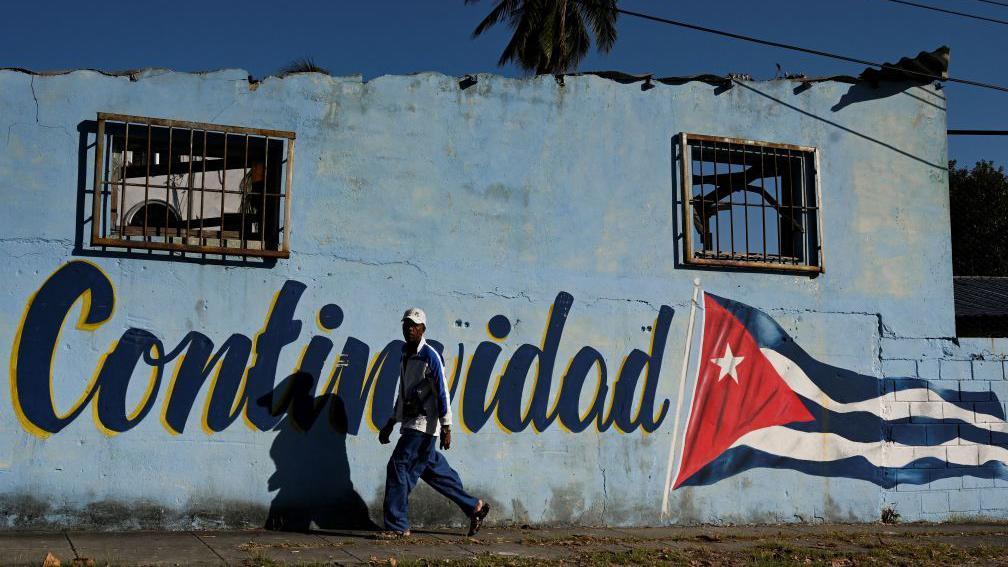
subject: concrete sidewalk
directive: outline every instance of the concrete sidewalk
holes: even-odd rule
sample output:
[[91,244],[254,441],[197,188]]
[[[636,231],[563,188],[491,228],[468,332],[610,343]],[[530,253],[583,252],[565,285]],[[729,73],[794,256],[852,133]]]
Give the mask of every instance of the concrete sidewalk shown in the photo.
[[0,533],[0,565],[41,565],[47,553],[52,553],[63,565],[240,565],[315,564],[445,564],[517,565],[540,564],[796,564],[848,565],[861,563],[932,565],[946,564],[1008,565],[1008,524],[965,524],[744,526],[740,527],[596,528],[540,529],[526,528],[486,528],[475,538],[467,538],[458,530],[420,530],[407,540],[377,541],[370,532],[319,531],[306,534],[261,531],[84,533]]

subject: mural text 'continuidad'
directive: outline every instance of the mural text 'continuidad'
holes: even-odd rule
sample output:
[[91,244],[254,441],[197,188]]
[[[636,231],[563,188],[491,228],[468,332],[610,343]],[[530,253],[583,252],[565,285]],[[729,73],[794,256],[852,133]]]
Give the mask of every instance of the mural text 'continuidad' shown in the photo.
[[[162,424],[170,433],[182,433],[201,391],[206,387],[201,423],[207,434],[222,431],[240,418],[255,430],[268,431],[287,415],[304,430],[318,419],[329,419],[333,426],[355,435],[364,421],[373,429],[392,413],[402,341],[390,341],[369,365],[371,346],[350,335],[338,355],[346,364],[335,364],[321,391],[317,388],[336,345],[326,336],[312,335],[293,374],[277,384],[277,374],[289,374],[278,367],[281,350],[297,341],[303,326],[294,313],[306,286],[292,279],[284,283],[270,306],[264,326],[254,338],[235,332],[217,346],[209,336],[191,330],[171,350],[151,331],[129,327],[96,363],[93,376],[67,411],[58,412],[53,395],[54,356],[62,331],[77,302],[81,302],[78,330],[94,331],[112,318],[116,298],[112,282],[95,264],[74,260],[57,269],[29,300],[12,348],[10,377],[12,403],[23,428],[42,438],[63,430],[91,404],[96,425],[109,436],[130,430],[156,410],[160,392],[165,392],[159,409]],[[572,357],[555,393],[551,393],[562,334],[574,297],[561,291],[551,306],[542,345],[520,344],[494,382],[494,369],[503,350],[499,342],[510,334],[511,322],[501,314],[491,318],[487,328],[495,340],[481,342],[471,355],[463,381],[460,404],[461,424],[470,432],[480,431],[492,417],[507,432],[542,431],[555,423],[571,433],[587,429],[653,432],[666,418],[669,402],[655,400],[664,350],[674,310],[662,305],[653,329],[650,352],[634,349],[626,356],[611,386],[605,358],[595,349],[586,345]],[[138,365],[151,368],[144,393],[133,407],[128,407],[127,391]],[[321,306],[316,323],[325,330],[337,329],[343,321],[343,310],[333,303]],[[454,396],[461,379],[465,348],[460,342],[451,388]],[[595,389],[589,405],[584,409],[579,402],[584,388]],[[334,394],[341,407],[326,403]],[[444,345],[430,341],[443,354]]]

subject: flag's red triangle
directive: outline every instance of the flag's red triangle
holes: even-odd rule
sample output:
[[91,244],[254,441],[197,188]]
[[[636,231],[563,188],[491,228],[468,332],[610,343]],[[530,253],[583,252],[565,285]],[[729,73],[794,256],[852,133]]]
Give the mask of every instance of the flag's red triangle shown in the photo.
[[678,486],[729,448],[739,438],[749,432],[771,426],[810,421],[815,419],[762,353],[757,343],[743,324],[715,300],[705,293],[704,327],[698,374],[677,477],[674,487]]

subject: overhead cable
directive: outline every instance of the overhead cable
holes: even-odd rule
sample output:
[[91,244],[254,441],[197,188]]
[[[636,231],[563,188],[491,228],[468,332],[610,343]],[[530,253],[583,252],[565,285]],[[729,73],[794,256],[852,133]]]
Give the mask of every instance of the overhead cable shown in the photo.
[[889,2],[911,6],[943,13],[974,19],[1004,25],[1008,25],[1008,20],[987,17],[943,8],[919,3],[906,0],[883,0]]
[[947,129],[947,135],[960,135],[983,136],[1008,136],[1008,130],[993,130],[971,129]]
[[879,63],[829,52],[773,41],[697,25],[675,20],[632,11],[616,7],[616,12],[630,16],[681,27],[763,45],[795,51],[883,69],[888,69],[936,81],[942,81],[963,84],[1006,92],[1008,92],[1008,87],[994,84],[971,80],[940,76],[895,66],[883,63]]
[[978,1],[994,5],[1008,7],[1008,3],[1002,2],[1000,2],[996,0],[976,0]]

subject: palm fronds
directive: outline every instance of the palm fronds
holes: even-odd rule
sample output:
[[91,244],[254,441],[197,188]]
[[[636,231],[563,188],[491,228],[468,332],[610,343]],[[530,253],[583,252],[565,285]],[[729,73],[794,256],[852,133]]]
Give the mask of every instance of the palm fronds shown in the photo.
[[285,66],[278,72],[278,76],[282,78],[292,74],[303,73],[321,73],[326,75],[330,74],[328,70],[317,65],[311,57],[304,57],[295,60]]
[[[588,53],[593,41],[599,52],[608,52],[615,42],[617,35],[615,24],[618,14],[616,10],[616,0],[495,0],[494,7],[473,31],[473,38],[480,36],[495,25],[506,25],[513,30],[512,37],[501,54],[497,64],[503,66],[512,62],[523,69],[540,74],[552,73],[559,74],[574,70]],[[466,0],[466,4],[474,4],[480,0]]]

